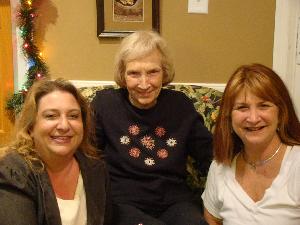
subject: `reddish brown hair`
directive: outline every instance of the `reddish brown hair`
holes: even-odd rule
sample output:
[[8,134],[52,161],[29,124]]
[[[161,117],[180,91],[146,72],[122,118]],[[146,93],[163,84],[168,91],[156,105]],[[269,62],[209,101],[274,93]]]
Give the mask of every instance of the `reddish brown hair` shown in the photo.
[[281,78],[271,69],[261,64],[253,64],[249,65],[245,65],[241,66],[233,73],[228,82],[224,91],[221,103],[219,115],[217,119],[214,134],[214,155],[217,162],[229,165],[236,154],[240,151],[243,146],[242,142],[232,129],[231,120],[231,114],[235,99],[239,93],[244,90],[248,90],[255,95],[260,98],[273,103],[279,108],[279,114],[278,135],[283,143],[289,145],[296,145],[300,144],[300,124],[298,119],[289,93]]

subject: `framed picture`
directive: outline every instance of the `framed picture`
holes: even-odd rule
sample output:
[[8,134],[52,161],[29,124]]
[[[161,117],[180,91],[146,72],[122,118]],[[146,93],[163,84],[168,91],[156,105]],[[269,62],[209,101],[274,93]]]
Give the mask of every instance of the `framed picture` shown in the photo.
[[97,6],[97,33],[98,37],[123,37],[135,31],[140,30],[155,30],[159,32],[160,23],[159,18],[159,0],[96,0]]

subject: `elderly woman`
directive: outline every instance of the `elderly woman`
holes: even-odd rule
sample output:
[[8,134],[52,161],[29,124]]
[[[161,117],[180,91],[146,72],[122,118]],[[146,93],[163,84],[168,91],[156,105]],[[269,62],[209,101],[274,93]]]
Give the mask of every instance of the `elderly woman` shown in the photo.
[[223,95],[220,111],[214,134],[214,153],[215,159],[212,163],[210,168],[205,191],[202,196],[205,208],[205,217],[210,225],[222,224],[227,225],[242,225],[246,224],[257,225],[265,224],[280,225],[286,224],[291,225],[300,225],[300,125],[287,89],[278,75],[273,71],[265,66],[258,64],[240,66],[230,78]]
[[123,39],[119,52],[116,58],[116,65],[115,80],[121,88],[115,90],[111,89],[98,92],[92,103],[95,118],[97,143],[99,148],[103,149],[109,168],[111,178],[113,201],[116,209],[115,224],[124,225],[164,225],[168,224],[177,225],[187,224],[192,225],[206,224],[202,219],[200,207],[194,203],[191,192],[186,184],[186,168],[187,156],[190,155],[201,162],[203,173],[207,172],[212,156],[212,136],[203,124],[203,120],[196,111],[191,101],[183,93],[161,88],[173,80],[174,70],[165,42],[159,34],[151,31],[141,31],[132,34]]
[[7,148],[1,149],[0,170],[0,218],[1,224],[52,225],[84,225],[88,224],[95,225],[110,225],[110,202],[108,190],[108,178],[105,163],[98,157],[96,149],[89,143],[90,131],[90,113],[87,103],[74,86],[68,82],[61,80],[50,81],[42,80],[34,84],[27,95],[22,111],[18,116],[18,121],[16,129],[17,133],[14,143]]

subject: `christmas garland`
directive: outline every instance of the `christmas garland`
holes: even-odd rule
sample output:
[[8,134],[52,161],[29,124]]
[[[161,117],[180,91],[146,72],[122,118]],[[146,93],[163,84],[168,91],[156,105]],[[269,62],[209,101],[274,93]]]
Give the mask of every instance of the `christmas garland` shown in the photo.
[[48,69],[44,62],[42,58],[42,54],[37,47],[34,40],[34,21],[37,16],[36,10],[39,0],[20,0],[20,4],[19,8],[17,12],[17,26],[19,27],[20,35],[23,41],[22,44],[22,51],[24,56],[27,61],[28,68],[26,74],[26,80],[22,87],[18,92],[13,94],[7,101],[6,109],[13,111],[16,115],[20,111],[26,95],[28,90],[36,80],[43,78],[48,77]]

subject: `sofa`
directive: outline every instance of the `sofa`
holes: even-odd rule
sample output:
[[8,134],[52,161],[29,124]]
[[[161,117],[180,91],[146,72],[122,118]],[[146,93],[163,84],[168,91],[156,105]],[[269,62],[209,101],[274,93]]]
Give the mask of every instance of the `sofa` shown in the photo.
[[[190,98],[194,105],[198,113],[202,116],[205,126],[212,132],[213,132],[216,119],[218,115],[220,105],[220,101],[222,96],[222,92],[212,88],[197,85],[179,84],[174,85],[170,84],[163,88],[171,89],[183,92]],[[197,197],[197,199],[200,199],[200,196],[203,190],[206,178],[205,175],[199,173],[198,168],[197,162],[191,158],[188,158],[187,169],[188,173],[187,182]],[[120,88],[115,85],[99,85],[97,86],[87,87],[83,87],[79,88],[82,94],[86,97],[88,101],[91,101],[99,90],[110,88]]]

